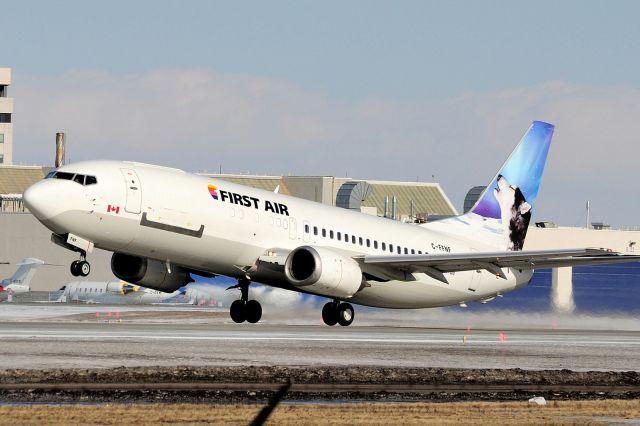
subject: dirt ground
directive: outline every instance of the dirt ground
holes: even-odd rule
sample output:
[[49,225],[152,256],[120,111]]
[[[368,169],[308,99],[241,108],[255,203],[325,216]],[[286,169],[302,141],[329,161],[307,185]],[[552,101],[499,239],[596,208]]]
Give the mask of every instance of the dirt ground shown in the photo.
[[[624,399],[632,401],[639,399],[640,372],[576,372],[565,370],[478,370],[422,368],[340,367],[272,367],[128,367],[105,369],[0,370],[0,400],[6,404],[68,404],[81,403],[100,404],[104,403],[125,404],[157,403],[178,404],[263,404],[273,396],[275,389],[290,380],[297,386],[307,384],[336,384],[348,387],[340,391],[333,389],[310,391],[292,388],[285,396],[285,401],[330,402],[426,402],[523,401],[535,395],[558,401],[565,400],[587,400]],[[254,384],[272,384],[271,388],[256,386],[234,390],[222,387],[216,388],[215,383]],[[147,383],[186,383],[193,387],[174,389],[168,387],[157,389],[143,387]],[[485,386],[500,385],[507,387],[499,391],[476,391],[459,388],[465,385]],[[38,384],[75,384],[76,387],[45,390],[25,385]],[[412,385],[448,385],[447,390],[417,391]],[[94,389],[83,387],[83,383],[96,384],[103,383],[116,385],[107,389]],[[359,384],[381,385],[375,389],[352,389],[347,386]],[[540,389],[522,390],[521,385],[540,385]],[[201,381],[210,387],[198,389],[194,387]],[[542,389],[550,385],[560,385],[562,389]],[[11,388],[12,383],[22,385],[19,389]],[[385,385],[400,386],[394,389]],[[615,390],[622,386],[626,390]]]
[[411,384],[431,383],[484,384],[537,384],[592,385],[640,385],[640,373],[632,371],[626,372],[605,372],[595,371],[579,372],[567,370],[477,369],[417,368],[361,367],[317,367],[249,366],[247,367],[126,367],[103,369],[58,369],[24,370],[16,369],[0,370],[0,383],[55,383],[82,382],[86,383],[109,382],[131,383],[151,381],[156,382],[245,382],[286,383],[289,379],[299,383],[388,383]]
[[[629,421],[640,421],[640,400],[603,400],[599,401],[551,401],[545,406],[530,405],[526,402],[411,403],[357,404],[339,404],[325,405],[321,404],[279,405],[266,424],[298,426],[302,424],[333,425],[385,425],[392,424],[415,425],[438,425],[457,424],[494,425],[502,424],[517,425],[543,424],[548,425],[580,425],[622,423]],[[130,424],[143,425],[169,424],[176,425],[210,424],[223,425],[247,425],[263,407],[255,405],[122,404],[106,404],[102,405],[71,405],[53,406],[43,405],[21,406],[0,406],[0,425],[20,425],[24,424],[43,425],[65,424],[126,425]]]

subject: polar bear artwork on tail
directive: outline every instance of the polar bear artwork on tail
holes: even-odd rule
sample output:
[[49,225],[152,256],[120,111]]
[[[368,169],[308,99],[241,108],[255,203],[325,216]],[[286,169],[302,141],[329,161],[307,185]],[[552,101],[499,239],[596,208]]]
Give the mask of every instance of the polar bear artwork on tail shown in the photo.
[[517,251],[522,250],[531,216],[531,206],[526,200],[522,192],[517,186],[513,186],[500,174],[497,179],[497,186],[493,191],[495,197],[499,204],[500,208],[503,233],[506,249],[512,251]]

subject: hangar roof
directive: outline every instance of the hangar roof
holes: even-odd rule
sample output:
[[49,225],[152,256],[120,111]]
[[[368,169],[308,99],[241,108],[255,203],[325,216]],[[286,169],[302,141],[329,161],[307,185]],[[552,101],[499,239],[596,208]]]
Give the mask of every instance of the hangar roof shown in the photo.
[[[448,198],[438,183],[410,182],[368,181],[374,191],[363,201],[362,205],[366,207],[376,207],[379,215],[384,213],[384,199],[388,196],[388,213],[391,214],[393,195],[397,199],[396,209],[397,216],[408,215],[412,212],[414,216],[417,214],[426,213],[430,215],[441,215],[448,216],[457,215],[457,211]],[[411,209],[411,203],[413,200],[413,209]]]
[[265,176],[243,175],[215,175],[216,178],[238,184],[248,186],[273,192],[279,184],[280,188],[279,193],[287,195],[292,195],[285,184],[283,178],[279,176]]
[[0,194],[21,194],[30,186],[34,183],[44,178],[47,169],[39,166],[2,166],[0,169]]

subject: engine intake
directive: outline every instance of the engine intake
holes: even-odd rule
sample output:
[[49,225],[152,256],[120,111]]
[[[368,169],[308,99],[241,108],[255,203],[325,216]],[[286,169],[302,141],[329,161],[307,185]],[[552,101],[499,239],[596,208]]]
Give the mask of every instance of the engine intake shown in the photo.
[[297,287],[303,287],[313,293],[334,297],[347,298],[351,297],[361,288],[363,279],[360,267],[356,261],[328,249],[321,247],[303,246],[295,249],[289,254],[285,263],[285,276],[290,283]]
[[115,276],[122,280],[130,283],[165,292],[172,292],[185,285],[193,281],[188,272],[183,268],[175,265],[171,265],[171,273],[168,272],[165,263],[159,261],[146,258],[119,253],[114,253],[111,260],[111,269]]

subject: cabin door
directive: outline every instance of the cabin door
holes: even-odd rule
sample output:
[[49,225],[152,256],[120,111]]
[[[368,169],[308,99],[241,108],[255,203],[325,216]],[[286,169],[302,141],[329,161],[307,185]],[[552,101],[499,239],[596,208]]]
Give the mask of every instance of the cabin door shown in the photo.
[[126,190],[126,198],[125,211],[130,213],[139,214],[141,211],[141,191],[140,182],[136,172],[131,169],[121,169],[121,171],[125,180]]

